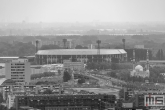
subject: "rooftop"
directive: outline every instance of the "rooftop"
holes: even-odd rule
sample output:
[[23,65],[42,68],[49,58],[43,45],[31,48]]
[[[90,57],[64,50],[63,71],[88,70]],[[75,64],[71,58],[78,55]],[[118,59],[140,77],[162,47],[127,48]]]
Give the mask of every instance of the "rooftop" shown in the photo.
[[[37,53],[37,55],[97,55],[98,50],[96,49],[52,49],[50,50],[39,50]],[[123,49],[100,49],[100,54],[103,55],[118,54],[126,54],[126,51]]]

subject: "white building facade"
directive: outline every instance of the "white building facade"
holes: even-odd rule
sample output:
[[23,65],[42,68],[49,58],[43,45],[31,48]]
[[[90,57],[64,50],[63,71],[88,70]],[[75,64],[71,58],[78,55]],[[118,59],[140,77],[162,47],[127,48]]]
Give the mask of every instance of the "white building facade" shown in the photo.
[[17,83],[18,84],[24,85],[25,84],[29,84],[29,83],[31,79],[30,76],[31,78],[31,73],[30,64],[27,59],[18,59],[14,60],[10,61],[12,62],[7,62],[5,66],[5,73],[6,79],[11,79]]

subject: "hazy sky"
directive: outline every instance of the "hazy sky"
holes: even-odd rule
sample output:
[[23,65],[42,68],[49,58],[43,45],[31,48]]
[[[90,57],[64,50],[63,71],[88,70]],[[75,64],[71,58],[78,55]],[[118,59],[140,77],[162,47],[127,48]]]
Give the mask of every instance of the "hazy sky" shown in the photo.
[[0,22],[4,21],[9,22],[22,22],[23,20],[31,22],[59,22],[57,21],[64,22],[85,22],[97,20],[102,21],[106,21],[113,22],[111,21],[120,22],[126,22],[131,21],[129,22],[154,21],[165,21],[165,0],[0,0]]

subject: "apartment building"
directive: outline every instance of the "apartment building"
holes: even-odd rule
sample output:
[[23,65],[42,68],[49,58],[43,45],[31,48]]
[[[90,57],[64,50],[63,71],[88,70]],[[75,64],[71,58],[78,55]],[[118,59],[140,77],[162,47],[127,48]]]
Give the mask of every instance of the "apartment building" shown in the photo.
[[6,79],[11,79],[17,83],[18,84],[24,85],[25,84],[29,84],[30,80],[31,73],[30,64],[28,61],[28,59],[23,59],[19,58],[21,59],[17,59],[10,61],[12,62],[7,62],[5,65],[5,71]]

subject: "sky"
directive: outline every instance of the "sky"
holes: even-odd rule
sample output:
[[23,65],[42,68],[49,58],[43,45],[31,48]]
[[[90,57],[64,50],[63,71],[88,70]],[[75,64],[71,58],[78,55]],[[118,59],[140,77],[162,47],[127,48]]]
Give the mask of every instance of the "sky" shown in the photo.
[[0,0],[0,22],[20,22],[24,21],[29,22],[90,22],[94,21],[107,22],[142,22],[165,21],[165,0]]

